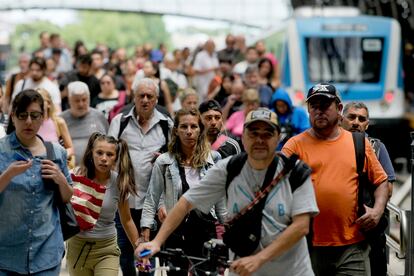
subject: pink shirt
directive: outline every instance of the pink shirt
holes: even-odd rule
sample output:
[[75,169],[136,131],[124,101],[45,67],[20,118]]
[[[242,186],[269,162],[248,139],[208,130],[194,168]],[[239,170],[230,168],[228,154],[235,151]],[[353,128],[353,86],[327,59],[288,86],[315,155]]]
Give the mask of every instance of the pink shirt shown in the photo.
[[238,137],[241,137],[243,132],[243,128],[245,119],[245,114],[243,110],[235,112],[229,117],[229,118],[226,123],[226,129],[228,130],[234,135]]
[[39,134],[43,139],[45,141],[54,142],[58,142],[59,140],[57,133],[56,126],[54,122],[51,118],[48,119],[43,121],[43,122],[38,132],[38,136]]

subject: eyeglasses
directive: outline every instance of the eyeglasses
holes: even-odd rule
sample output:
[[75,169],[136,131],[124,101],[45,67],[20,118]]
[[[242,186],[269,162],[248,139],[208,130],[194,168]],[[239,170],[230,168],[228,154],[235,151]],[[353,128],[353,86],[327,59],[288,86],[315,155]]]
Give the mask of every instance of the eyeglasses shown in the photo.
[[148,94],[149,93],[144,93],[142,94],[137,94],[136,97],[141,100],[145,99],[146,96],[147,98],[147,100],[152,100],[156,98],[156,95]]
[[34,111],[32,112],[22,112],[18,114],[16,114],[17,119],[20,120],[27,120],[27,119],[30,115],[31,120],[36,121],[41,119],[43,115],[43,113],[38,111]]

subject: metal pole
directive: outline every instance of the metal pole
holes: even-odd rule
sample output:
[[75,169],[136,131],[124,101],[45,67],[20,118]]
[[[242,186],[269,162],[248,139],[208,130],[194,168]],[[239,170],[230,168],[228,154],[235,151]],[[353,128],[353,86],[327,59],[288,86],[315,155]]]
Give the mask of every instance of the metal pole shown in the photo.
[[414,232],[413,234],[414,226],[414,188],[413,190],[414,184],[414,132],[410,132],[410,136],[412,141],[411,144],[411,198],[411,207],[410,214],[409,243],[409,247],[407,250],[406,263],[405,268],[409,270],[405,272],[405,276],[406,275],[414,276],[413,265],[413,259],[414,253],[413,255],[414,245]]

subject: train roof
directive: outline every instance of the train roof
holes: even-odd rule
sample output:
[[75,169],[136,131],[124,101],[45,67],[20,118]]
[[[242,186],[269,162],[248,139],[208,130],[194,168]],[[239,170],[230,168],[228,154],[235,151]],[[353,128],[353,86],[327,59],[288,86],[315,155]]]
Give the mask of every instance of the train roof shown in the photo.
[[294,10],[294,12],[293,16],[296,18],[322,17],[352,17],[357,16],[361,14],[359,9],[355,7],[344,6],[330,7],[318,7],[308,6],[304,6],[298,8]]

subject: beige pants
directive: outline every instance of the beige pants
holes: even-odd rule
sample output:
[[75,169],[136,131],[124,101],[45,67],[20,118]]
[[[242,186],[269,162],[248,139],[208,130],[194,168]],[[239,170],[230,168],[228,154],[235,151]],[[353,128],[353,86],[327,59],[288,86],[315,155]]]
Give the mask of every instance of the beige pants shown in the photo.
[[117,245],[116,235],[115,237],[103,239],[98,239],[82,238],[75,236],[67,241],[67,267],[71,276],[117,276],[120,265],[119,264],[120,251]]

